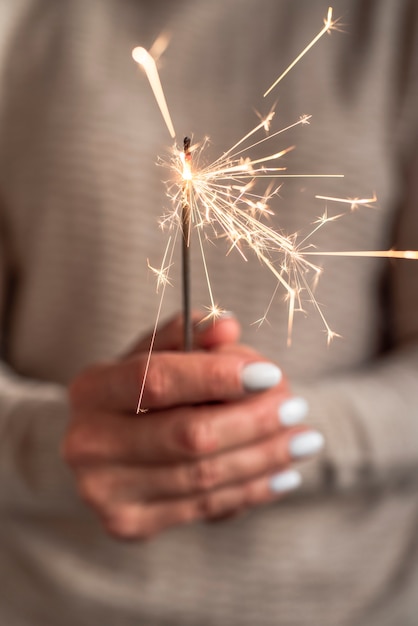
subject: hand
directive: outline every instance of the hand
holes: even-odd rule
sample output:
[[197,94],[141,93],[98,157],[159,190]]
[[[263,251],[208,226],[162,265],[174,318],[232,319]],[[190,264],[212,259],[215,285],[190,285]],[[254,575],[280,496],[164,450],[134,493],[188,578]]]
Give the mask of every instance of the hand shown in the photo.
[[[70,389],[72,417],[63,448],[64,455],[74,472],[81,495],[97,512],[107,530],[121,539],[148,538],[168,527],[201,519],[212,519],[277,499],[298,482],[298,473],[285,471],[293,459],[317,451],[323,445],[320,435],[300,426],[290,428],[279,421],[280,414],[287,424],[297,421],[294,417],[303,416],[300,400],[291,399],[287,384],[277,367],[262,360],[261,356],[248,348],[233,344],[239,333],[237,322],[233,318],[221,320],[196,334],[196,346],[209,346],[211,350],[186,353],[161,351],[153,354],[147,376],[143,404],[150,411],[135,416],[135,407],[147,357],[141,350],[148,342],[140,342],[130,356],[119,362],[93,366],[76,378]],[[174,350],[181,345],[181,325],[178,320],[170,323],[159,334],[156,348],[160,350],[166,346]],[[291,411],[299,403],[299,412]]]

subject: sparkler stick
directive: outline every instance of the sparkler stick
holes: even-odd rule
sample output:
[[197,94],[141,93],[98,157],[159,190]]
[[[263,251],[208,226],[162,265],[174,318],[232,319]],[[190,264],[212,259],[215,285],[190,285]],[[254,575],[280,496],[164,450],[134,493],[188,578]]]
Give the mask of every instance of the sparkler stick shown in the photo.
[[183,142],[184,152],[184,161],[183,176],[184,182],[183,191],[184,199],[183,197],[182,215],[181,219],[183,240],[182,241],[182,267],[183,309],[184,337],[184,351],[192,351],[192,343],[193,331],[191,318],[190,285],[190,246],[191,224],[191,180],[192,176],[190,167],[191,159],[190,145],[191,141],[189,137],[185,137]]

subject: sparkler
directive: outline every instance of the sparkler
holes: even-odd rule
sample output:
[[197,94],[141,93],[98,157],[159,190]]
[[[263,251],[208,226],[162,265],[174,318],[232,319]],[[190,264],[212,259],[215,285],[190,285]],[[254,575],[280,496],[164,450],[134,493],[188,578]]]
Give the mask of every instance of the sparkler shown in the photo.
[[191,351],[192,347],[193,330],[191,321],[190,284],[190,245],[191,227],[192,223],[191,218],[191,183],[192,179],[191,166],[191,156],[190,147],[191,141],[189,137],[185,137],[183,143],[183,152],[184,156],[183,175],[184,182],[183,187],[183,195],[182,214],[181,218],[183,241],[182,249],[183,293],[184,347],[185,351]]
[[[257,159],[249,157],[251,149],[271,141],[295,126],[309,124],[310,116],[304,115],[286,128],[270,132],[274,114],[274,106],[257,125],[212,163],[205,165],[203,155],[208,140],[192,145],[191,140],[186,136],[181,151],[175,144],[169,161],[161,161],[172,171],[174,180],[168,187],[173,209],[161,220],[161,225],[173,229],[174,235],[169,238],[161,268],[152,268],[162,289],[159,307],[138,404],[140,410],[144,387],[160,314],[162,302],[179,230],[183,236],[183,280],[184,346],[186,350],[191,350],[192,330],[190,315],[190,264],[189,251],[192,228],[196,231],[209,293],[210,304],[208,317],[216,318],[223,311],[215,303],[205,256],[202,233],[209,230],[215,238],[224,237],[229,243],[228,255],[232,250],[238,251],[245,260],[247,247],[268,268],[277,280],[277,285],[266,312],[257,323],[262,323],[266,318],[277,291],[280,287],[284,288],[288,305],[288,346],[291,342],[294,315],[297,310],[303,310],[303,300],[305,296],[310,300],[322,320],[329,343],[336,334],[330,327],[313,294],[322,269],[314,263],[314,256],[340,256],[418,259],[418,251],[316,251],[311,242],[312,236],[328,223],[342,217],[344,213],[328,217],[327,211],[314,223],[312,231],[299,241],[297,234],[288,235],[267,225],[266,220],[272,213],[270,202],[280,189],[277,179],[292,178],[341,178],[342,174],[287,173],[286,168],[278,163],[295,146],[290,146]],[[154,61],[145,48],[135,48],[131,55],[145,70],[164,120],[172,138],[176,136]],[[337,28],[338,20],[332,20],[332,8],[329,8],[323,27],[264,94],[268,95],[313,46],[327,33]],[[377,201],[374,195],[370,198],[341,198],[322,196],[316,198],[331,202],[349,205],[351,209],[370,206]],[[264,180],[268,181],[267,187],[261,194],[255,186]],[[258,137],[264,130],[270,134]]]

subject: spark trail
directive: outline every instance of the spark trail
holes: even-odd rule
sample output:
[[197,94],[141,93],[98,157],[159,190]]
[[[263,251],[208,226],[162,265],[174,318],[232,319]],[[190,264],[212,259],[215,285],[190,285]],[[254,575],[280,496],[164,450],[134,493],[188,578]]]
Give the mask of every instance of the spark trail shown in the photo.
[[[277,291],[284,290],[288,308],[288,346],[291,342],[294,315],[296,311],[304,309],[303,302],[307,300],[312,303],[323,323],[329,343],[336,335],[329,325],[314,295],[315,287],[323,269],[313,261],[315,256],[331,256],[378,257],[404,259],[418,259],[418,251],[321,251],[314,248],[311,241],[314,234],[328,223],[341,218],[344,214],[329,216],[326,211],[312,226],[311,231],[301,239],[296,233],[288,234],[268,226],[267,218],[273,214],[271,203],[281,187],[282,178],[340,178],[343,174],[288,173],[284,163],[286,155],[295,147],[291,145],[270,152],[269,146],[276,143],[283,134],[296,126],[310,124],[310,115],[304,115],[287,127],[272,131],[274,106],[264,118],[259,115],[259,123],[210,164],[205,163],[205,149],[209,139],[193,144],[187,139],[181,149],[174,145],[169,159],[159,161],[171,171],[171,181],[167,187],[172,209],[161,220],[161,226],[169,228],[174,234],[169,238],[161,268],[150,268],[157,276],[157,284],[162,286],[157,316],[147,366],[147,372],[161,310],[165,288],[169,280],[169,273],[179,231],[183,233],[183,245],[189,247],[192,232],[196,232],[207,284],[210,303],[208,317],[216,318],[222,311],[215,301],[204,251],[203,231],[206,238],[225,238],[230,246],[228,252],[237,251],[246,261],[248,252],[252,252],[273,275],[278,283],[267,310],[257,323],[261,323],[265,320]],[[144,48],[135,48],[131,55],[145,70],[167,128],[172,138],[176,136],[154,60]],[[338,20],[332,19],[332,8],[329,8],[324,24],[320,31],[265,92],[266,97],[325,34],[337,29]],[[316,198],[346,206],[352,210],[373,205],[377,200],[375,195],[368,198],[343,198],[320,196]],[[185,304],[186,318],[190,319],[188,269],[183,274],[183,291],[187,300]],[[253,148],[266,147],[266,156],[251,158]],[[140,412],[145,380],[141,389],[137,410]],[[190,348],[191,342],[190,336],[185,347]]]

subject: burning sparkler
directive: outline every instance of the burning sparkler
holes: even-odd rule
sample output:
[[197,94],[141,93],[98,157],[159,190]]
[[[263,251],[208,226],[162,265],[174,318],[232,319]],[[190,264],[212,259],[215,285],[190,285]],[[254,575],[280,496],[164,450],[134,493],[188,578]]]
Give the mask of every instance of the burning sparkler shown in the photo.
[[193,330],[191,321],[190,284],[190,241],[192,221],[191,210],[191,186],[193,178],[191,168],[191,153],[190,149],[191,141],[189,137],[185,137],[183,144],[183,168],[182,177],[184,181],[183,188],[183,193],[182,214],[181,218],[183,241],[182,251],[183,275],[183,297],[184,341],[184,347],[185,351],[190,351],[192,347]]
[[[210,299],[209,316],[215,318],[222,310],[215,304],[204,252],[202,230],[210,231],[215,238],[224,237],[229,243],[229,251],[236,250],[246,259],[246,250],[250,249],[263,264],[270,270],[277,280],[276,290],[264,315],[258,322],[264,321],[279,287],[284,288],[288,304],[288,345],[291,341],[294,314],[296,310],[303,310],[303,300],[306,295],[322,319],[329,343],[336,334],[330,327],[314,295],[314,289],[322,269],[312,261],[315,255],[418,259],[418,251],[353,251],[339,252],[314,250],[311,241],[314,234],[328,223],[342,217],[343,213],[329,217],[326,212],[318,219],[310,233],[300,240],[296,234],[288,235],[267,225],[266,217],[272,214],[270,202],[280,188],[276,179],[295,178],[342,177],[342,174],[319,174],[304,173],[288,174],[284,166],[279,165],[280,161],[295,146],[290,146],[255,160],[249,156],[251,149],[271,141],[295,126],[309,124],[310,116],[304,115],[287,127],[259,137],[265,131],[270,132],[274,114],[274,107],[257,125],[212,163],[205,165],[202,157],[208,140],[193,145],[187,136],[181,149],[174,145],[169,162],[162,162],[172,171],[174,180],[167,189],[172,202],[172,210],[162,221],[162,225],[171,227],[175,233],[169,239],[161,267],[153,269],[162,288],[159,307],[138,405],[139,411],[166,285],[179,230],[183,236],[183,279],[184,341],[185,350],[191,349],[192,333],[190,310],[189,250],[192,228],[197,234]],[[145,70],[171,137],[176,137],[154,60],[144,48],[134,48],[132,56]],[[329,8],[323,27],[319,32],[263,95],[267,96],[323,35],[336,28],[338,20],[332,21],[332,9]],[[320,199],[350,205],[351,210],[361,206],[370,206],[377,198],[343,198],[315,196]],[[268,181],[266,189],[261,193],[257,187],[264,180]]]

